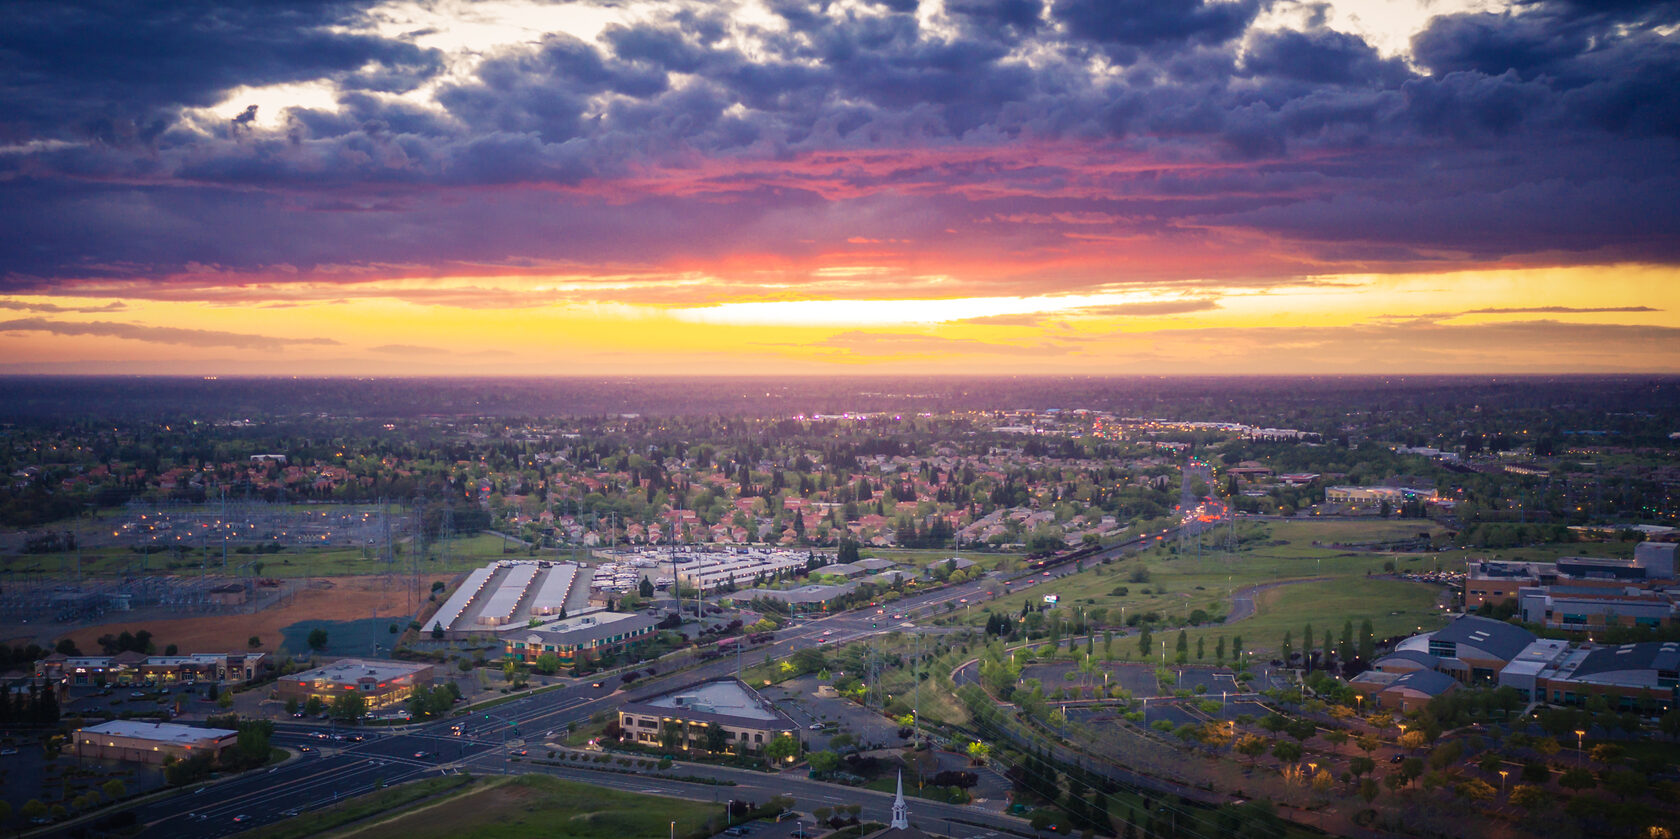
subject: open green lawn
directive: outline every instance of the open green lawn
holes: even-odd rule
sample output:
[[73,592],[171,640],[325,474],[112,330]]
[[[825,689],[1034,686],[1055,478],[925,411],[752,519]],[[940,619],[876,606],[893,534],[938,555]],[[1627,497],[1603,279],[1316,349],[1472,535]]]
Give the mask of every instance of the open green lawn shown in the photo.
[[[1236,635],[1242,636],[1244,650],[1254,652],[1253,658],[1268,659],[1278,654],[1285,631],[1292,633],[1295,651],[1302,650],[1301,636],[1306,623],[1314,625],[1315,647],[1321,645],[1324,631],[1329,628],[1339,640],[1345,622],[1352,620],[1356,633],[1362,619],[1371,618],[1377,639],[1439,627],[1445,620],[1443,611],[1436,606],[1437,586],[1391,579],[1348,578],[1290,585],[1262,592],[1258,598],[1256,616],[1229,626],[1214,626],[1186,629],[1192,663],[1197,637],[1206,637],[1207,662],[1211,660],[1218,636],[1226,636],[1228,645]],[[1173,655],[1177,630],[1155,633],[1156,644],[1167,640],[1169,660]],[[1126,645],[1117,640],[1114,646],[1136,656],[1136,642],[1128,637]]]
[[402,813],[383,821],[331,835],[373,839],[447,839],[469,836],[481,839],[524,839],[531,836],[547,839],[663,839],[671,834],[671,821],[675,821],[677,836],[695,835],[711,818],[723,818],[722,805],[624,792],[537,775],[480,781],[462,795]]
[[[1056,594],[1062,607],[1106,608],[1108,625],[1116,625],[1133,616],[1153,613],[1163,621],[1181,621],[1199,609],[1215,620],[1227,615],[1233,593],[1255,585],[1322,578],[1321,582],[1298,583],[1261,593],[1256,616],[1233,625],[1189,629],[1192,652],[1197,635],[1207,635],[1209,656],[1218,635],[1243,635],[1245,648],[1268,657],[1275,654],[1286,628],[1298,636],[1306,622],[1312,622],[1320,642],[1326,626],[1339,634],[1344,621],[1371,618],[1378,637],[1408,632],[1441,620],[1434,602],[1438,587],[1370,576],[1384,573],[1387,564],[1402,572],[1453,568],[1464,561],[1464,553],[1390,553],[1329,547],[1408,539],[1436,528],[1429,521],[1335,521],[1241,522],[1238,527],[1239,551],[1231,553],[1210,549],[1211,533],[1198,560],[1192,548],[1179,557],[1175,542],[1165,543],[1132,558],[1018,590],[988,607],[1018,614],[1024,601],[1037,606],[1046,594]],[[1175,641],[1176,629],[1163,630],[1158,623],[1155,638]],[[977,609],[966,619],[972,624],[984,623],[984,611]],[[1116,641],[1116,650],[1125,649],[1136,657],[1135,643]]]

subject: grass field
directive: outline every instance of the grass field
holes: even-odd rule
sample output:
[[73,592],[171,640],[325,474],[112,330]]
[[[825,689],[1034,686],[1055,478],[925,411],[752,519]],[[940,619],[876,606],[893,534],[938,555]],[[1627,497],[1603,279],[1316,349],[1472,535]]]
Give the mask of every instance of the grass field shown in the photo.
[[[1256,585],[1323,578],[1323,582],[1303,582],[1261,592],[1254,617],[1232,625],[1188,629],[1192,651],[1197,636],[1207,636],[1210,657],[1217,636],[1242,634],[1246,649],[1269,658],[1277,652],[1285,629],[1299,635],[1306,622],[1313,622],[1319,642],[1326,627],[1339,634],[1344,622],[1371,618],[1379,638],[1440,622],[1440,610],[1434,605],[1438,587],[1390,579],[1371,579],[1391,565],[1397,572],[1450,569],[1464,562],[1464,552],[1396,553],[1331,547],[1391,542],[1437,532],[1433,523],[1407,520],[1327,521],[1239,522],[1239,550],[1234,554],[1212,549],[1213,533],[1206,537],[1200,559],[1192,549],[1176,554],[1176,542],[1164,543],[1135,557],[1016,591],[989,607],[1018,614],[1022,603],[1040,604],[1044,595],[1056,594],[1062,607],[1106,608],[1108,624],[1118,624],[1132,616],[1153,613],[1165,621],[1180,621],[1199,609],[1215,620],[1227,615],[1234,592]],[[1156,639],[1174,642],[1177,631],[1156,629]],[[1135,644],[1116,642],[1116,648],[1137,656]],[[984,611],[976,610],[967,621],[982,624]]]
[[677,836],[693,835],[711,819],[724,817],[722,805],[624,792],[535,774],[510,778],[479,781],[462,794],[431,805],[408,810],[384,820],[328,835],[361,839],[455,839],[466,836],[488,839],[663,839],[671,834],[671,822],[676,822]]
[[[1320,646],[1325,629],[1331,630],[1339,641],[1344,622],[1352,620],[1356,633],[1362,619],[1371,618],[1377,639],[1439,627],[1445,620],[1443,611],[1436,606],[1437,586],[1392,579],[1343,578],[1318,582],[1307,582],[1266,590],[1257,597],[1255,616],[1230,626],[1211,626],[1186,629],[1192,663],[1197,639],[1204,636],[1208,658],[1203,660],[1210,663],[1218,636],[1225,636],[1228,645],[1235,636],[1242,636],[1244,649],[1258,659],[1270,659],[1278,654],[1285,631],[1293,634],[1294,650],[1301,651],[1304,625],[1310,622],[1314,626],[1315,646]],[[1155,638],[1157,649],[1162,640],[1168,642],[1167,658],[1172,659],[1177,630],[1157,632]],[[1136,640],[1128,638],[1124,644],[1117,639],[1114,647],[1137,657]]]
[[468,776],[455,775],[416,781],[362,795],[330,807],[303,813],[278,824],[257,829],[245,835],[249,839],[303,839],[320,835],[331,829],[407,806],[426,799],[448,795],[469,783]]

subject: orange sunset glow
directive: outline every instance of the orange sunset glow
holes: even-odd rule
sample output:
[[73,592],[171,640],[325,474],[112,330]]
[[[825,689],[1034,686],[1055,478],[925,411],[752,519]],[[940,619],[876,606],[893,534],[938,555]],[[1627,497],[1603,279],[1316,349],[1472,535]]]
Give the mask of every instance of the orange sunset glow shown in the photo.
[[[364,4],[281,17],[260,9],[220,9],[215,27],[193,17],[44,7],[14,12],[0,156],[6,238],[0,245],[0,363],[6,373],[446,375],[999,373],[1151,374],[1657,372],[1680,371],[1679,123],[1659,81],[1675,54],[1670,20],[1634,7],[1597,13],[1568,3],[1344,2],[1330,4],[1015,2],[858,3],[831,4]],[[1494,50],[1492,31],[1513,43],[1548,30],[1604,33],[1557,50]],[[172,53],[159,55],[126,36],[154,31]]]

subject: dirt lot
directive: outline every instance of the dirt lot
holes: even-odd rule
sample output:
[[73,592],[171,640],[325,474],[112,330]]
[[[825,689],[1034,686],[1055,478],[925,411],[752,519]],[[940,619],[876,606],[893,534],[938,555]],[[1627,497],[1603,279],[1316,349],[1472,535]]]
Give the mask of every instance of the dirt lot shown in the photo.
[[[405,579],[392,580],[384,576],[314,578],[283,605],[250,614],[225,615],[130,623],[120,622],[74,629],[67,633],[83,652],[96,654],[100,648],[96,639],[104,634],[145,629],[152,632],[158,650],[175,643],[183,653],[247,649],[247,639],[254,634],[263,641],[262,651],[274,651],[281,642],[282,628],[302,620],[346,621],[374,617],[408,617],[411,605]],[[446,576],[422,577],[422,592],[428,592],[433,580],[447,580]]]

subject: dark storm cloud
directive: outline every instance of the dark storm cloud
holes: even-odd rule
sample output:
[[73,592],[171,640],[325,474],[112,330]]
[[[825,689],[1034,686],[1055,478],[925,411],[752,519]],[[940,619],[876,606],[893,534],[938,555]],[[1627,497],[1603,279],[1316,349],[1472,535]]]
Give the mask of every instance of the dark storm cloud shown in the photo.
[[1202,0],[1186,0],[1182,2],[1159,2],[1155,0],[1057,0],[1052,10],[1052,16],[1064,23],[1074,37],[1106,45],[1141,48],[1172,47],[1188,43],[1221,43],[1237,37],[1248,27],[1260,9],[1258,0],[1238,0],[1234,2],[1206,2]]
[[1257,33],[1244,59],[1244,69],[1256,75],[1314,84],[1342,85],[1377,84],[1387,80],[1398,81],[1404,79],[1404,67],[1396,60],[1384,60],[1375,49],[1357,36],[1326,29],[1305,32],[1283,31]]
[[[1255,30],[1260,1],[948,0],[941,29],[924,28],[905,1],[859,10],[786,0],[769,4],[786,25],[739,39],[728,7],[688,3],[642,9],[589,43],[561,34],[495,53],[438,89],[434,107],[380,95],[436,76],[443,58],[401,40],[351,34],[366,5],[324,2],[222,6],[200,1],[167,4],[11,3],[0,14],[0,226],[0,290],[52,289],[65,278],[153,277],[207,270],[306,278],[348,269],[417,273],[548,264],[670,264],[747,253],[802,259],[860,235],[1027,260],[1085,242],[1147,240],[1196,258],[1266,237],[1277,261],[1243,266],[1252,276],[1438,264],[1493,257],[1679,262],[1680,50],[1671,31],[1676,4],[1532,2],[1519,13],[1438,15],[1412,44],[1418,71],[1320,20],[1302,31]],[[232,87],[319,79],[341,86],[337,111],[297,108],[201,125],[181,109],[220,101]],[[1036,292],[1085,288],[1112,273],[1071,268],[1018,279]]]
[[1044,4],[1039,0],[946,0],[945,9],[963,23],[991,36],[1000,39],[1029,35],[1038,29],[1042,22]]
[[0,333],[19,332],[45,332],[58,335],[77,335],[111,337],[154,343],[200,347],[230,347],[242,349],[274,350],[289,346],[310,345],[339,345],[339,341],[327,338],[286,338],[220,331],[163,327],[96,321],[83,323],[58,321],[41,318],[25,318],[0,322]]
[[310,0],[229,4],[208,0],[16,0],[0,6],[0,110],[7,130],[52,137],[92,137],[107,143],[150,142],[170,126],[179,107],[214,105],[232,88],[324,79],[380,90],[408,90],[441,69],[440,55],[399,41],[334,31],[330,28],[359,20],[366,3]]

